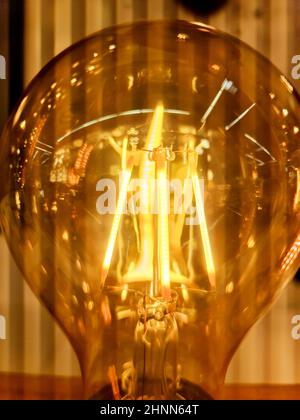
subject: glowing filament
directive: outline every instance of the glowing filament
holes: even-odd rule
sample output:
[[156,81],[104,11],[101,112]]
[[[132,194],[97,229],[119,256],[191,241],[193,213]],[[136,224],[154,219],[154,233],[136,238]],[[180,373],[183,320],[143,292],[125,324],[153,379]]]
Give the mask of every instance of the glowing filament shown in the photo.
[[205,258],[208,275],[210,282],[211,286],[214,287],[216,286],[215,279],[215,268],[209,236],[207,224],[206,219],[204,204],[199,179],[197,175],[193,172],[192,177],[193,187],[196,200],[197,215],[198,215],[200,229],[202,240]]
[[137,224],[140,251],[139,259],[134,268],[130,270],[125,279],[128,283],[145,279],[151,283],[151,291],[155,290],[153,282],[154,278],[153,262],[154,258],[155,240],[155,233],[153,228],[154,216],[154,199],[155,191],[156,163],[150,157],[152,152],[161,147],[164,116],[164,105],[160,103],[155,108],[145,142],[145,145],[141,154],[139,177],[143,182],[143,188],[140,189],[140,198],[141,212],[139,216],[139,223]]
[[[164,112],[164,108],[162,104],[160,104],[156,107],[147,137],[145,148],[149,151],[152,151],[157,148],[161,145],[162,137],[163,122]],[[155,163],[148,160],[148,154],[143,161],[140,177],[145,180],[149,180],[149,185],[141,190],[141,200],[142,204],[146,211],[146,214],[151,214],[152,206],[152,198],[151,181],[155,179]],[[144,239],[148,240],[149,236]],[[151,230],[149,229],[149,235]]]
[[[112,258],[119,229],[127,198],[127,194],[132,174],[132,167],[124,169],[123,174],[122,185],[121,185],[119,197],[116,209],[112,226],[104,260],[103,262],[101,278],[101,287],[103,287],[106,280],[111,263]],[[122,166],[126,164],[126,161],[124,157],[127,149],[128,139],[125,139],[123,146]]]
[[159,147],[161,143],[162,139],[163,120],[164,118],[164,107],[162,104],[158,104],[155,110],[152,122],[151,121],[151,126],[148,134],[147,143],[147,147],[151,150],[156,147]]
[[163,295],[169,295],[170,289],[170,266],[169,243],[169,227],[168,223],[169,205],[168,199],[169,195],[168,187],[167,172],[164,164],[164,168],[160,168],[157,175],[158,181],[158,244],[159,266],[159,274],[162,290]]

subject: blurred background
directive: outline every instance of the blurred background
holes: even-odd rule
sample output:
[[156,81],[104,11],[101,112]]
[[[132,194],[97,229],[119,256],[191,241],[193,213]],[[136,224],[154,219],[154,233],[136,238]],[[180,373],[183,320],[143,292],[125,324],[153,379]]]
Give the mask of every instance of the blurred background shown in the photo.
[[[232,34],[246,42],[266,56],[285,74],[291,79],[292,57],[300,53],[300,0],[294,0],[97,0],[0,0],[0,54],[7,59],[7,80],[0,80],[0,130],[24,88],[42,67],[55,55],[83,37],[108,26],[143,19],[176,18],[204,22]],[[7,341],[0,341],[0,372],[13,372],[49,375],[78,376],[79,372],[77,361],[66,339],[45,310],[27,287],[10,256],[2,235],[0,235],[0,314],[5,316],[7,321]],[[237,383],[300,383],[300,341],[294,341],[291,336],[293,315],[300,314],[300,284],[295,280],[285,291],[269,315],[252,329],[232,362],[227,381]],[[300,92],[300,81],[292,81],[296,87]]]

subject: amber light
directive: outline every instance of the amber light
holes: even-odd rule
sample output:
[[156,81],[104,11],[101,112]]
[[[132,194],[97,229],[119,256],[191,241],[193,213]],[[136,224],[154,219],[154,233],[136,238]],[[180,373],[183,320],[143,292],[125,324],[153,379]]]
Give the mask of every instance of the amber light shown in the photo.
[[300,114],[299,99],[292,86],[268,61],[238,40],[207,26],[178,21],[135,23],[107,29],[78,43],[55,59],[34,79],[8,123],[2,137],[0,156],[1,179],[0,194],[1,224],[15,259],[35,294],[40,297],[67,335],[80,361],[86,398],[107,399],[197,399],[218,398],[231,359],[246,333],[273,302],[284,285],[291,279],[299,264],[299,232]]

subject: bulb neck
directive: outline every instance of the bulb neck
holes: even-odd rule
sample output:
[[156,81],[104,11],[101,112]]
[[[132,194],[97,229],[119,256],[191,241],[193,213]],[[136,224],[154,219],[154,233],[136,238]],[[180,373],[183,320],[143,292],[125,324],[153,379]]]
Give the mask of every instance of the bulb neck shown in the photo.
[[[107,295],[102,294],[98,306],[101,311],[101,316],[95,314],[94,322],[87,325],[85,350],[81,356],[83,379],[86,399],[107,400],[179,400],[183,399],[192,400],[203,400],[210,399],[219,395],[218,388],[224,379],[219,376],[220,370],[210,364],[216,359],[210,355],[212,351],[219,351],[216,347],[207,347],[207,338],[204,332],[200,329],[197,337],[187,322],[187,316],[193,317],[193,311],[183,311],[180,297],[172,289],[170,297],[154,297],[151,290],[145,295],[127,290],[126,303],[122,297],[123,288],[107,290]],[[193,353],[189,363],[182,365],[193,339],[197,339],[203,346],[205,350],[203,358]]]
[[176,305],[176,301],[173,299],[146,297],[140,300],[138,307],[139,318],[134,333],[134,352],[132,361],[125,365],[124,371],[122,375],[122,387],[126,394],[126,399],[178,399],[177,392],[177,384],[179,383],[178,354],[178,329],[175,315]]

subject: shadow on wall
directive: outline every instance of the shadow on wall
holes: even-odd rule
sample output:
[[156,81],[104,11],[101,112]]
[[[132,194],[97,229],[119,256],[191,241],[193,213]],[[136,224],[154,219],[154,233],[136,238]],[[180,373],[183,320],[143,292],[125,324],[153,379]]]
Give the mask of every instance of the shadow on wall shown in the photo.
[[215,12],[222,7],[227,3],[228,3],[228,0],[177,0],[178,4],[179,3],[188,9],[199,15],[207,16]]

